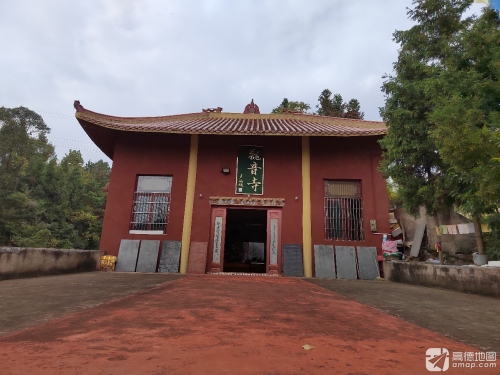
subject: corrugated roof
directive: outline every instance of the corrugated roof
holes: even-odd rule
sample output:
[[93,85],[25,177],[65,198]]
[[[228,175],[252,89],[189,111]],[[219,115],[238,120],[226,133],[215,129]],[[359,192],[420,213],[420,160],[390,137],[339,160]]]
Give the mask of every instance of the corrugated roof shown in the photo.
[[76,118],[101,127],[120,131],[139,132],[151,132],[181,134],[245,135],[263,135],[274,136],[278,135],[295,136],[373,136],[386,134],[387,130],[385,123],[380,122],[292,113],[280,114],[250,114],[228,113],[206,112],[178,115],[155,117],[119,117],[106,115],[90,111],[82,107],[79,102],[75,102]]

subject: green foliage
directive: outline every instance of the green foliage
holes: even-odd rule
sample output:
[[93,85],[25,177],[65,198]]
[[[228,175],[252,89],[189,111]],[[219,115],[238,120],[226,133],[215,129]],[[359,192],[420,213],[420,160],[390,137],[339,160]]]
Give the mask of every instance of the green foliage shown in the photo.
[[364,118],[364,113],[360,109],[360,102],[356,99],[352,99],[347,103],[344,102],[342,96],[339,94],[334,94],[332,99],[332,93],[329,89],[324,89],[321,93],[318,99],[319,104],[315,107],[318,107],[317,114],[323,116],[341,117],[345,118],[362,119]]
[[452,194],[462,211],[472,214],[480,214],[496,212],[500,196],[500,164],[497,160],[500,155],[498,130],[500,126],[500,51],[500,23],[496,11],[486,8],[480,18],[471,22],[463,32],[456,35],[452,42],[452,51],[445,60],[445,68],[429,87],[435,97],[433,110],[428,117],[436,124],[432,134],[436,141],[443,159],[449,166],[449,175],[454,181]]
[[398,188],[396,184],[390,179],[389,179],[385,182],[387,182],[387,189],[389,198],[389,202],[391,206],[401,207],[403,206],[403,202],[402,202],[398,193]]
[[[498,133],[500,122],[500,25],[497,12],[486,7],[480,17],[464,17],[464,12],[472,5],[472,0],[413,0],[414,9],[408,11],[409,18],[417,24],[409,30],[394,32],[394,40],[401,45],[398,60],[394,65],[395,75],[387,76],[382,89],[386,95],[386,102],[381,113],[388,126],[388,135],[380,142],[385,150],[381,171],[398,185],[398,194],[409,212],[415,214],[423,204],[431,216],[453,204],[463,212],[471,215],[477,225],[484,214],[497,214],[500,196],[500,141]],[[485,236],[487,249],[495,258],[498,254],[499,231],[494,230],[491,236]],[[477,251],[483,254],[483,243],[481,233],[476,233]]]
[[54,148],[47,140],[47,135],[50,130],[38,114],[23,107],[11,109],[1,107],[0,112],[0,187],[0,244],[14,246],[98,249],[105,205],[106,193],[110,170],[108,164],[102,161],[84,164],[80,151],[71,151],[58,163],[54,153]]
[[497,212],[488,216],[486,222],[491,229],[491,233],[484,233],[483,237],[485,245],[485,252],[488,256],[488,260],[500,260],[500,213]]
[[280,106],[274,108],[271,112],[276,114],[283,113],[286,111],[293,112],[307,113],[308,110],[310,110],[310,105],[306,103],[302,102],[294,101],[290,101],[286,98],[285,97],[280,105]]
[[[319,103],[316,107],[318,107],[317,114],[323,116],[341,117],[345,118],[360,119],[364,119],[364,114],[361,110],[359,101],[356,99],[352,99],[347,103],[344,102],[340,94],[334,94],[332,98],[332,92],[327,89],[323,90],[318,99]],[[311,109],[310,105],[306,103],[297,101],[290,101],[286,98],[284,98],[281,104],[273,109],[271,113],[297,112],[306,113]]]
[[388,127],[388,134],[381,142],[384,152],[381,170],[386,177],[390,177],[398,187],[398,194],[406,210],[413,215],[418,215],[420,205],[425,206],[429,214],[434,215],[438,212],[446,209],[454,203],[455,198],[452,194],[454,187],[449,175],[450,164],[441,156],[440,139],[435,137],[436,125],[431,116],[436,100],[439,94],[435,89],[436,85],[435,81],[446,69],[445,65],[448,59],[456,53],[455,44],[456,36],[463,32],[472,23],[472,19],[463,17],[463,13],[471,4],[473,0],[413,0],[414,9],[408,11],[409,18],[417,24],[409,30],[394,32],[394,41],[400,44],[398,59],[394,64],[394,75],[386,76],[382,89],[386,96],[385,105],[380,112]]
[[360,109],[360,104],[358,100],[356,99],[351,99],[347,104],[345,107],[346,109],[343,117],[347,118],[358,119],[362,119],[364,118],[364,114]]

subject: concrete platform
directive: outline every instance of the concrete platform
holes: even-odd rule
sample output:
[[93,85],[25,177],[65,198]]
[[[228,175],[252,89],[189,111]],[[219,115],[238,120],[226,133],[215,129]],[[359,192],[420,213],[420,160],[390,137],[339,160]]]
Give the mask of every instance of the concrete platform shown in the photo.
[[74,274],[7,280],[0,281],[0,335],[25,328],[78,311],[84,310],[121,297],[139,292],[184,276],[159,273],[149,274],[106,272],[88,272]]
[[384,281],[380,282],[374,281],[327,279],[307,279],[307,281],[339,294],[347,298],[375,308],[381,311],[417,325],[485,351],[495,351],[500,352],[500,336],[497,332],[500,328],[500,299],[469,294],[443,289],[432,288]]
[[[0,336],[0,353],[3,374],[278,374],[427,374],[425,363],[426,349],[445,347],[451,352],[477,352],[479,348],[500,349],[496,340],[498,322],[487,315],[483,323],[490,328],[476,337],[469,337],[466,343],[451,339],[464,320],[474,322],[484,309],[499,311],[499,300],[447,291],[385,282],[329,280],[310,280],[319,286],[303,279],[205,275],[183,277],[160,274],[96,273],[4,281],[0,282],[0,332],[9,332]],[[404,320],[411,320],[410,312],[415,315],[423,314],[440,326],[448,337]],[[498,369],[449,369],[448,374],[496,374]],[[455,313],[463,318],[454,326],[444,321]],[[315,346],[312,350],[304,350],[303,345]],[[441,314],[445,304],[450,314]]]

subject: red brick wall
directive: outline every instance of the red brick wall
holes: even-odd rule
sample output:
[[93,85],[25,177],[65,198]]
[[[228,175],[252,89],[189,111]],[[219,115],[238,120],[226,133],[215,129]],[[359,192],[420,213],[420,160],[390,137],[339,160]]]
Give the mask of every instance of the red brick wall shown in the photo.
[[[301,197],[302,193],[301,176],[301,137],[282,137],[270,136],[266,137],[244,136],[203,136],[199,137],[199,145],[197,175],[191,241],[197,241],[202,242],[209,241],[211,207],[208,202],[209,196],[239,196],[235,194],[236,172],[236,161],[239,145],[255,145],[264,147],[264,194],[257,197],[285,198],[285,206],[283,210],[282,228],[286,235],[283,240],[289,243],[302,243],[302,205]],[[220,172],[223,167],[229,167],[231,171],[230,175],[225,175]],[[295,197],[299,198],[296,202]]]
[[[311,159],[311,194],[312,216],[312,232],[313,244],[331,244],[341,246],[376,246],[380,252],[382,236],[373,234],[370,229],[370,220],[376,219],[377,225],[377,231],[387,233],[389,229],[388,196],[385,181],[378,171],[378,166],[381,155],[381,150],[376,137],[310,137]],[[345,179],[360,180],[363,205],[363,212],[365,240],[360,242],[348,241],[334,241],[325,239],[324,226],[324,179]]]
[[[113,255],[117,255],[121,238],[122,239],[181,240],[187,181],[190,141],[190,135],[143,134],[129,132],[131,133],[122,133],[116,143],[101,240],[100,245],[100,250],[104,250]],[[132,200],[138,175],[173,175],[170,212],[167,235],[146,235],[128,234],[132,208]]]
[[[100,249],[116,255],[121,239],[144,239],[181,240],[187,180],[190,140],[190,135],[122,133],[116,144],[107,204]],[[388,199],[385,181],[377,171],[381,151],[376,137],[310,137],[311,159],[312,244],[380,246],[382,237],[371,233],[369,223],[371,219],[376,219],[378,232],[387,232],[389,228]],[[302,204],[301,137],[220,136],[200,135],[191,238],[191,242],[209,242],[211,207],[208,200],[210,196],[235,196],[236,160],[239,145],[264,146],[264,197],[285,198],[285,206],[282,210],[282,243],[302,243]],[[326,241],[324,231],[324,179],[361,179],[362,189],[365,241],[359,242]],[[167,235],[132,235],[128,232],[137,175],[173,175],[172,198]],[[228,176],[220,173],[223,167],[232,169]]]

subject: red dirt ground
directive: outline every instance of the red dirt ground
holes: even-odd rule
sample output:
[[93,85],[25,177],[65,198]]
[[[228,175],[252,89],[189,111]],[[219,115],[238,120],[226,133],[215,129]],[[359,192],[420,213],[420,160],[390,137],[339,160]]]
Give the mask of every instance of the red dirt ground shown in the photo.
[[[146,291],[109,302],[99,306],[53,320],[41,325],[0,337],[0,373],[5,374],[198,374],[385,374],[429,374],[424,365],[426,348],[444,347],[451,351],[474,352],[478,350],[398,319],[299,279],[201,275],[188,277],[167,283]],[[460,369],[450,368],[446,374],[496,374],[499,369]],[[301,347],[306,344],[313,345],[314,349],[307,351]]]

